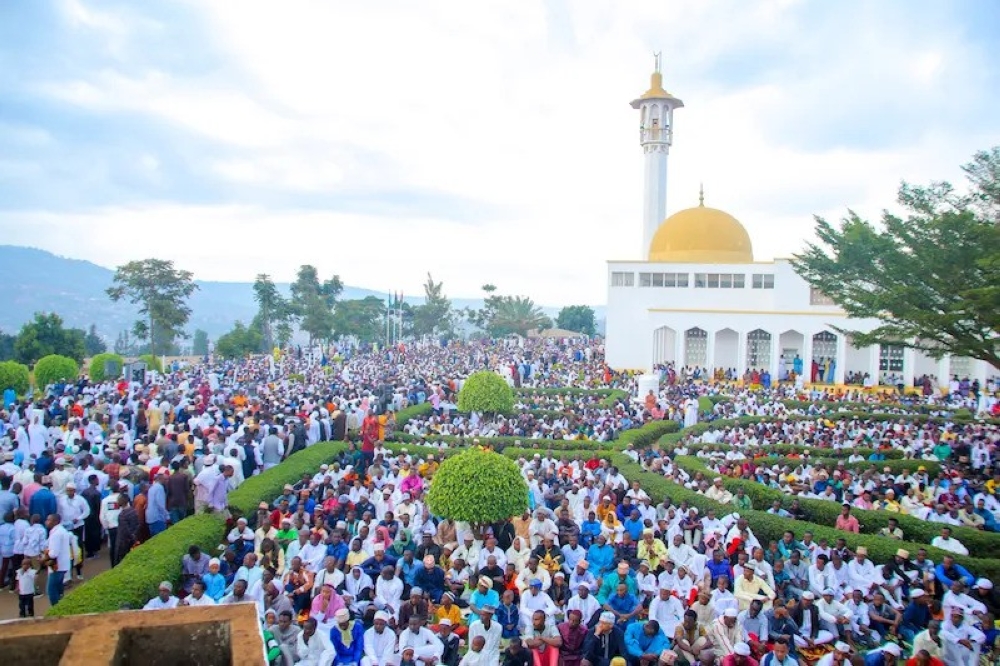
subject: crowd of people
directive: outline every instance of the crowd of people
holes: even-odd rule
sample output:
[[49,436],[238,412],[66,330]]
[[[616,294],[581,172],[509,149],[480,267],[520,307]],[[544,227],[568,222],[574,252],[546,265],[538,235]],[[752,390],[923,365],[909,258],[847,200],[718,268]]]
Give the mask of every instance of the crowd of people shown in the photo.
[[[667,373],[656,394],[630,398],[533,391],[518,394],[517,415],[490,420],[453,409],[464,376],[491,367],[522,388],[621,388],[635,396],[634,379],[605,368],[599,343],[576,341],[506,341],[419,345],[318,359],[295,354],[170,368],[141,382],[77,382],[7,406],[0,419],[4,456],[0,471],[2,583],[20,591],[21,616],[29,616],[43,575],[51,604],[59,603],[66,582],[82,580],[87,560],[106,552],[113,565],[144,540],[197,511],[226,511],[226,494],[245,480],[320,440],[354,438],[359,446],[262,502],[257,514],[234,521],[218,558],[192,547],[181,563],[181,585],[165,581],[147,608],[251,602],[256,604],[276,664],[516,664],[586,666],[677,664],[867,663],[971,664],[994,648],[997,604],[992,584],[945,557],[941,563],[900,550],[895,561],[872,563],[865,552],[792,535],[791,540],[761,545],[738,510],[748,500],[680,467],[672,459],[693,449],[712,474],[755,481],[790,494],[846,503],[845,531],[852,507],[895,510],[942,523],[941,548],[959,554],[961,543],[944,532],[954,525],[995,530],[999,479],[994,479],[996,426],[824,420],[837,411],[857,411],[857,403],[883,404],[862,392],[820,392],[783,385],[767,387],[698,381],[685,373]],[[529,489],[529,513],[488,527],[459,524],[431,515],[423,499],[441,460],[391,452],[382,443],[398,431],[432,440],[445,434],[610,441],[626,430],[662,418],[690,425],[700,397],[713,398],[701,419],[768,417],[756,425],[712,428],[668,451],[629,447],[628,455],[680,485],[702,491],[733,511],[703,514],[683,504],[657,503],[598,454],[578,461],[539,454],[519,462]],[[943,466],[942,479],[920,472],[897,474],[861,468],[850,458],[840,469],[802,459],[793,466],[769,464],[762,456],[771,443],[796,444],[806,449],[893,448]],[[916,397],[912,413],[932,405],[947,416],[969,398]],[[432,413],[398,425],[394,413],[425,401]],[[910,410],[894,399],[892,408],[904,418]],[[788,400],[811,403],[789,409]]]

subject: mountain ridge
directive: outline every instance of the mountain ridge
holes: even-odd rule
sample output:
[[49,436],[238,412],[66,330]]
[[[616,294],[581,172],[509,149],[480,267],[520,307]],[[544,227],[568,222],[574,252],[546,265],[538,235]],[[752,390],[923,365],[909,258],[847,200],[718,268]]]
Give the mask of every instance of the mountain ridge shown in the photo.
[[[61,256],[38,248],[0,244],[0,281],[3,297],[0,301],[0,331],[14,334],[38,312],[54,312],[60,315],[67,326],[86,329],[93,323],[110,345],[122,330],[130,330],[137,315],[135,308],[127,303],[113,303],[104,292],[112,283],[114,271],[87,260]],[[256,314],[257,306],[253,299],[252,282],[196,281],[199,287],[190,300],[192,315],[187,330],[203,329],[212,340],[230,330],[236,321],[250,322]],[[374,296],[384,299],[390,297],[387,292],[354,286],[345,286],[341,298],[356,299]],[[451,302],[456,309],[482,306],[482,299],[454,298]],[[285,295],[289,294],[290,283],[277,283],[278,289]],[[559,307],[542,307],[546,314],[554,318]],[[411,304],[423,303],[423,297],[408,297],[404,299]],[[603,318],[603,307],[598,307],[598,318]]]

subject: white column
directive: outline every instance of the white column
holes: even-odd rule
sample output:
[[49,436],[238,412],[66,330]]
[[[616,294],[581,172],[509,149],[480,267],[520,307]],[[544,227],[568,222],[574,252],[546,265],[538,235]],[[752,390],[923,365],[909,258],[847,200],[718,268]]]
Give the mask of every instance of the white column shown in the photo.
[[837,333],[836,355],[835,364],[834,383],[839,385],[844,384],[845,380],[846,370],[847,338],[845,334],[841,333]]
[[995,371],[992,371],[992,367],[988,362],[981,360],[973,360],[973,378],[979,380],[980,388],[981,392],[985,391],[987,379],[991,375],[995,374]]
[[736,371],[738,379],[742,377],[746,370],[746,334],[741,331],[737,331],[737,338]]
[[714,331],[707,331],[706,346],[706,362],[705,364],[710,378],[714,376],[715,364],[715,343],[716,335]]
[[951,372],[950,374],[951,355],[946,355],[937,361],[937,369],[936,369],[938,389],[943,389],[947,390],[950,384]]
[[772,332],[771,334],[770,349],[770,361],[768,370],[771,376],[772,385],[777,383],[780,379],[779,374],[779,367],[780,347],[779,343],[780,335]]
[[657,144],[644,145],[644,225],[642,255],[643,260],[648,257],[651,242],[653,237],[665,218],[666,202],[667,166],[667,147]]
[[914,384],[914,376],[916,361],[916,350],[907,346],[903,351],[903,383],[905,388],[912,388]]
[[674,331],[674,368],[679,371],[680,368],[684,366],[684,331]]
[[880,359],[880,345],[874,344],[869,347],[870,357],[870,373],[873,378],[875,386],[877,386],[881,384],[879,367]]
[[801,357],[803,368],[803,380],[805,384],[811,383],[813,354],[813,333],[806,330],[803,334],[803,348]]

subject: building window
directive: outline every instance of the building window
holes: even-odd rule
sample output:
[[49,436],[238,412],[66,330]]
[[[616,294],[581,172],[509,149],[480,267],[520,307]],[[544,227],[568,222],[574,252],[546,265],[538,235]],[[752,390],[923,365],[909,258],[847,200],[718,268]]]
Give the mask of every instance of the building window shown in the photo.
[[774,289],[774,274],[753,274],[752,279],[752,289]]
[[904,368],[904,364],[903,360],[904,350],[903,346],[881,344],[879,351],[879,370],[885,372],[902,372]]
[[639,273],[639,287],[665,287],[669,288],[680,287],[685,288],[689,285],[687,273]]
[[833,300],[814,287],[810,287],[810,305],[827,306],[835,305]]
[[634,273],[630,272],[612,272],[611,277],[611,287],[634,287]]
[[695,288],[724,288],[728,289],[735,288],[740,289],[745,288],[745,274],[696,273],[695,276]]

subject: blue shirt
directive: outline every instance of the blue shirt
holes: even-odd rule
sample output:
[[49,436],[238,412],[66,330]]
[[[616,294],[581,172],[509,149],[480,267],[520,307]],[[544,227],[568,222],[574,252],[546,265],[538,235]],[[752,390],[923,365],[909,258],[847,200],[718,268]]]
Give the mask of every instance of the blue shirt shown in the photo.
[[42,517],[43,520],[52,514],[58,513],[57,501],[53,492],[48,487],[42,487],[33,494],[30,500],[29,507],[29,512],[32,516],[36,514]]
[[[615,612],[622,614],[627,614],[633,612],[638,604],[638,602],[635,597],[628,593],[624,596],[620,596],[616,593],[608,598],[607,603]],[[624,622],[634,622],[634,617],[624,621]],[[623,621],[619,618],[618,623],[622,623]]]
[[633,622],[626,627],[624,638],[626,649],[631,657],[638,658],[646,654],[659,654],[664,650],[670,648],[671,644],[661,629],[651,637],[644,632],[646,622]]
[[147,523],[163,522],[167,522],[169,515],[166,508],[166,496],[163,484],[155,481],[149,488],[147,494],[148,503],[145,514]]

